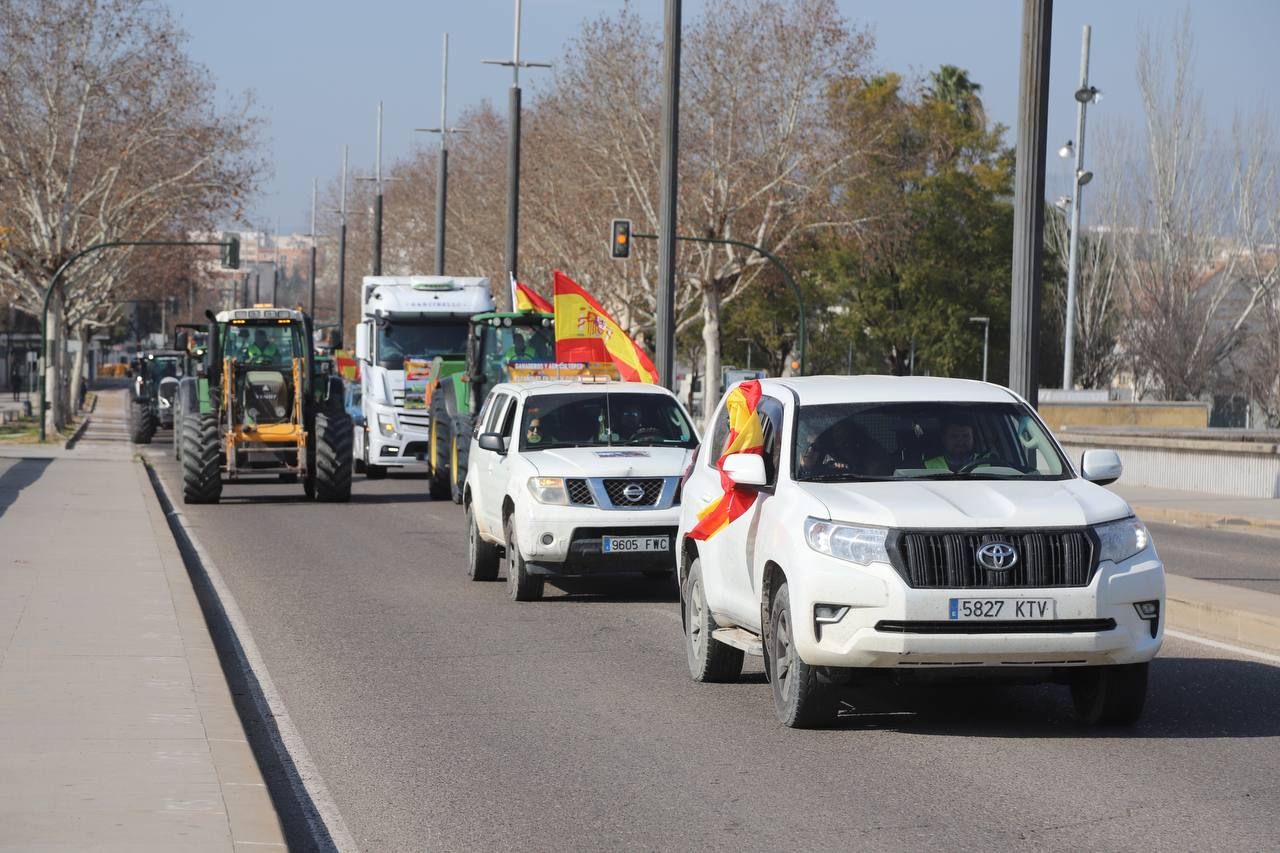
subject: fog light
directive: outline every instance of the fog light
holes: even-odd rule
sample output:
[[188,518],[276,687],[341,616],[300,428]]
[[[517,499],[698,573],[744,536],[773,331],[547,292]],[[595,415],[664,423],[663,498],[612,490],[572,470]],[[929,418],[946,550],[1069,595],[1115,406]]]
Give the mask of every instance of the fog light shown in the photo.
[[554,542],[554,536],[549,533],[544,533],[541,538],[541,541],[544,546],[551,546]]
[[819,624],[831,624],[838,623],[846,615],[849,610],[849,606],[822,604],[816,604],[814,607],[814,614],[815,622]]
[[1152,638],[1156,637],[1158,632],[1159,618],[1159,600],[1137,602],[1134,604],[1135,609],[1140,618],[1141,618],[1149,623],[1150,634]]

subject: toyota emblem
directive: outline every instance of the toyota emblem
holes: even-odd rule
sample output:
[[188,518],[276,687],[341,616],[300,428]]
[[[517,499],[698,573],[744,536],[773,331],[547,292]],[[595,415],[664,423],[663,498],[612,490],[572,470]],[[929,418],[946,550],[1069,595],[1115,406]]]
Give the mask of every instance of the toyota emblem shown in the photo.
[[624,487],[622,494],[626,499],[633,503],[641,500],[644,496],[644,490],[642,486],[633,483]]
[[994,571],[1008,571],[1017,563],[1018,558],[1017,553],[1012,545],[1001,542],[990,542],[977,549],[976,556],[977,561],[983,568]]

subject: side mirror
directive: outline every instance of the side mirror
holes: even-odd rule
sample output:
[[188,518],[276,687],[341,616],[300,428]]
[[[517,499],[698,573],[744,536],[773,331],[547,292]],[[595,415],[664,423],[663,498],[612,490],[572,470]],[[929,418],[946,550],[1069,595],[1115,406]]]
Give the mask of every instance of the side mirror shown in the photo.
[[361,323],[356,326],[356,359],[363,361],[370,361],[370,327],[368,323]]
[[1099,485],[1107,485],[1116,481],[1120,478],[1123,468],[1118,454],[1112,450],[1089,450],[1082,453],[1081,466],[1081,474],[1084,479]]
[[737,485],[759,487],[767,485],[767,477],[763,458],[760,454],[748,453],[734,453],[725,459],[723,465],[723,472]]
[[502,435],[498,433],[481,433],[478,440],[480,449],[495,452],[501,454],[506,454],[506,446],[505,441]]

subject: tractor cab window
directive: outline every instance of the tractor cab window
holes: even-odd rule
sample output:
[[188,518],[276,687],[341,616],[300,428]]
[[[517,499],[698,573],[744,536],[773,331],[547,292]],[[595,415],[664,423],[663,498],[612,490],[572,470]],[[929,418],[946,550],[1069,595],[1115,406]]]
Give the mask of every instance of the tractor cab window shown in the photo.
[[243,364],[283,365],[291,363],[292,359],[304,354],[296,325],[292,323],[254,324],[237,324],[225,326],[222,350],[224,357],[233,358]]
[[482,350],[485,378],[492,383],[507,380],[506,368],[509,363],[518,361],[555,362],[555,348],[554,329],[550,326],[522,326],[484,325],[482,337]]

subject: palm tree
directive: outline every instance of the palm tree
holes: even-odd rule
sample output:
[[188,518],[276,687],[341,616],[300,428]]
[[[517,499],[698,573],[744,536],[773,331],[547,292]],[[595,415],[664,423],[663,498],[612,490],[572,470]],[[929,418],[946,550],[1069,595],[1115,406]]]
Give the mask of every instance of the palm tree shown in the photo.
[[985,110],[979,94],[983,87],[969,79],[967,70],[951,65],[942,65],[938,70],[930,74],[930,85],[926,91],[926,97],[949,105],[957,111],[971,127],[985,124]]

